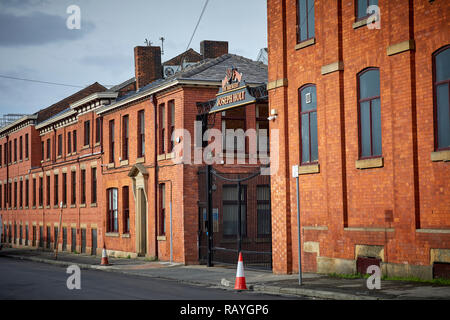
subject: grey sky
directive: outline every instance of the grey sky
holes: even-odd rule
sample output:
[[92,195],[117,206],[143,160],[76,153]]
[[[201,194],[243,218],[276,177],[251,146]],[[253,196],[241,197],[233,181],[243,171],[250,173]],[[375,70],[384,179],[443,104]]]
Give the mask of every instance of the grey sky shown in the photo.
[[[133,48],[138,45],[143,45],[146,37],[156,45],[162,44],[158,39],[162,36],[165,37],[163,61],[168,60],[185,50],[196,23],[206,0],[94,0],[0,0],[0,75],[85,86],[97,81],[105,85],[115,85],[134,76]],[[255,60],[260,49],[267,46],[267,33],[266,0],[210,0],[190,47],[199,52],[200,40],[229,40],[229,51]],[[79,90],[75,88],[34,83],[0,78],[0,114],[11,113],[33,113]],[[70,30],[66,27],[67,7],[74,4],[81,8],[81,30]]]

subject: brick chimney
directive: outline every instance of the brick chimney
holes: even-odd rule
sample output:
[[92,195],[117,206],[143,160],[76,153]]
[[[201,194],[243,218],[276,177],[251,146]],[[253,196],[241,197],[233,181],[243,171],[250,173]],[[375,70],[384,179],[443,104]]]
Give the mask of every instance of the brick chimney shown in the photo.
[[226,41],[217,41],[205,40],[200,42],[200,52],[203,57],[203,59],[212,58],[216,58],[228,53],[228,42]]
[[162,78],[161,50],[160,46],[138,46],[134,48],[135,63],[135,67],[136,89],[137,90],[158,79]]

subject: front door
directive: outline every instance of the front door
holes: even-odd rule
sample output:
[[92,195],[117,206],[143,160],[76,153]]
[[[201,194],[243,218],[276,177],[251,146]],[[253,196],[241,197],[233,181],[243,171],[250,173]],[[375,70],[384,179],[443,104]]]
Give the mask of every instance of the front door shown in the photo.
[[138,219],[139,219],[138,229],[139,228],[138,251],[139,255],[145,256],[147,253],[147,206],[145,194],[143,189],[139,189],[137,194],[138,194],[137,200],[139,204],[138,209],[139,215]]

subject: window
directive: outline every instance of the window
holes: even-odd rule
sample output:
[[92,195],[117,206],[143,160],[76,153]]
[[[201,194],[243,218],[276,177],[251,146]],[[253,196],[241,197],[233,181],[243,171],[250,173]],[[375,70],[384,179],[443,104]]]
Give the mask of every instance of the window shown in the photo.
[[54,206],[57,206],[59,201],[59,187],[58,178],[59,178],[58,174],[55,174],[54,177]]
[[[222,194],[223,198],[223,234],[226,236],[233,236],[237,235],[238,227],[238,185],[224,185]],[[241,188],[241,235],[244,236],[246,235],[246,206],[247,199],[246,190],[246,186],[242,185]]]
[[3,160],[2,155],[2,145],[0,145],[0,168],[2,165],[2,158]]
[[91,193],[91,203],[96,203],[97,201],[97,179],[96,168],[91,168],[91,188],[92,186]]
[[159,154],[164,154],[166,151],[165,130],[166,126],[165,121],[166,123],[165,110],[165,105],[163,104],[159,106],[159,143],[160,145],[159,150]]
[[370,68],[361,72],[358,76],[358,101],[359,123],[359,136],[360,158],[380,157],[382,153],[381,130],[381,115],[380,92],[380,86],[379,69],[375,68]]
[[28,159],[29,157],[29,137],[28,133],[26,134],[25,135],[25,159]]
[[315,26],[314,7],[314,0],[297,0],[297,41],[298,43],[314,38],[315,34],[315,29],[314,31]]
[[89,146],[90,144],[90,121],[88,120],[84,122],[84,146]]
[[67,153],[70,154],[72,151],[72,143],[71,132],[68,132],[67,137],[67,151],[68,149]]
[[14,162],[17,162],[17,139],[14,139]]
[[124,186],[122,189],[122,193],[123,213],[123,233],[128,233],[130,232],[130,228],[129,209],[129,188],[128,186]]
[[166,221],[165,222],[166,215],[165,217],[166,211],[166,195],[165,184],[160,184],[159,187],[159,218],[158,220],[159,224],[158,233],[160,236],[164,236],[166,231],[165,223]]
[[63,179],[62,184],[62,199],[63,205],[67,205],[67,173],[63,173],[62,176]]
[[73,152],[76,153],[77,151],[77,132],[75,129],[73,132]]
[[9,208],[12,208],[12,183],[11,181],[8,185],[8,198]]
[[316,163],[318,160],[318,147],[317,124],[317,103],[316,86],[311,84],[299,88],[300,119],[301,147],[301,164],[307,164]]
[[17,199],[18,195],[17,190],[17,181],[15,181],[14,184],[14,208],[17,208]]
[[103,118],[100,117],[96,118],[96,136],[95,141],[96,143],[100,143],[101,139],[102,125],[102,119]]
[[115,154],[114,145],[114,120],[110,120],[109,123],[109,163],[113,163],[114,161],[114,152]]
[[243,129],[243,134],[246,129],[245,120],[245,108],[241,107],[221,112],[222,116],[221,120],[222,122],[223,144],[223,149],[229,152],[234,152],[245,153],[245,145],[241,145],[239,142],[240,139],[237,138],[238,135],[235,131],[239,129]]
[[81,203],[84,204],[86,203],[86,170],[82,169],[81,172]]
[[23,138],[21,135],[19,138],[19,160],[23,160]]
[[22,179],[19,183],[19,207],[22,208],[23,206],[23,181]]
[[26,179],[25,182],[25,207],[29,207],[29,179]]
[[51,150],[51,143],[50,139],[47,139],[47,143],[46,156],[47,160],[51,159],[50,158]]
[[175,127],[175,104],[174,100],[172,100],[168,102],[168,107],[170,123],[169,124],[169,134],[168,138],[170,143],[169,144],[169,151],[172,152],[174,145],[174,137],[172,137]]
[[4,143],[4,160],[5,166],[8,162],[8,156],[7,143]]
[[12,163],[12,141],[9,141],[9,149],[8,153],[9,157],[9,163]]
[[271,219],[270,196],[270,185],[261,185],[257,187],[257,233],[259,237],[270,237],[271,233]]
[[260,151],[268,152],[270,148],[269,131],[269,121],[267,120],[268,116],[268,105],[256,105],[256,120],[257,142],[257,150]]
[[116,188],[109,188],[111,189],[107,189],[108,204],[107,223],[107,232],[118,232],[118,198],[117,200],[118,193],[118,189]]
[[1,210],[3,206],[2,197],[2,186],[0,183],[0,210]]
[[357,20],[361,20],[366,18],[370,16],[371,15],[367,13],[367,9],[372,5],[378,5],[378,0],[356,0],[356,12]]
[[433,57],[434,77],[434,103],[435,109],[434,113],[435,121],[435,150],[441,150],[450,149],[450,102],[449,104],[450,96],[450,46],[449,44],[435,53]]
[[39,206],[42,207],[43,205],[43,177],[40,177],[39,180]]
[[33,187],[32,198],[32,203],[33,207],[36,207],[36,178],[33,178],[33,184],[32,189]]
[[59,134],[58,137],[58,155],[59,157],[62,156],[62,145],[63,147],[62,138],[62,134]]
[[46,184],[46,206],[50,206],[50,194],[51,180],[50,175],[48,175],[46,181],[47,179]]
[[128,115],[124,115],[122,119],[122,160],[128,160],[128,147],[129,129],[129,119]]
[[72,171],[71,174],[71,184],[72,182],[71,189],[71,205],[75,205],[76,203],[76,171]]
[[145,114],[144,110],[142,110],[138,112],[138,157],[144,157],[145,153]]
[[45,160],[44,159],[45,151],[44,147],[44,143],[42,140],[41,145],[41,161]]

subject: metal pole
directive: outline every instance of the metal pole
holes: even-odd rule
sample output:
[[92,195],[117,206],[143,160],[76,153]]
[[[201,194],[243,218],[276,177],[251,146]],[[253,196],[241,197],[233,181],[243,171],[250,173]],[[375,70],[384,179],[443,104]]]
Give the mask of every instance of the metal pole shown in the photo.
[[[172,202],[171,200],[169,204],[170,208],[170,261],[172,264],[173,260],[173,242],[172,225]],[[172,187],[170,188],[172,189]],[[170,191],[172,192],[172,190]]]
[[297,175],[296,179],[296,183],[297,201],[297,219],[298,239],[298,255],[299,275],[299,285],[302,285],[302,274],[301,255],[301,238],[300,219],[300,204],[299,185],[299,178]]
[[212,261],[212,232],[211,228],[212,202],[212,195],[211,174],[211,165],[207,165],[206,175],[207,199],[207,226],[206,224],[207,229],[206,232],[208,244],[207,257],[207,266],[209,267],[213,266]]

